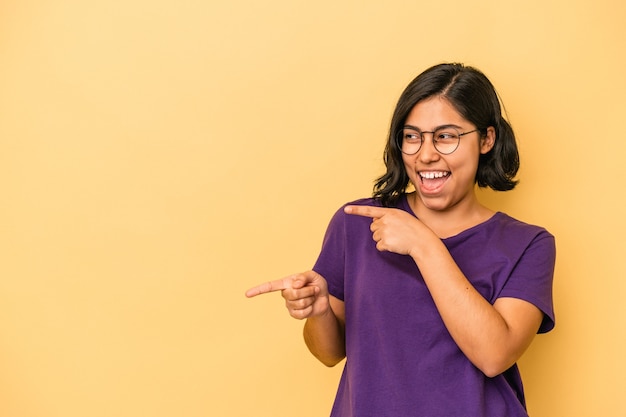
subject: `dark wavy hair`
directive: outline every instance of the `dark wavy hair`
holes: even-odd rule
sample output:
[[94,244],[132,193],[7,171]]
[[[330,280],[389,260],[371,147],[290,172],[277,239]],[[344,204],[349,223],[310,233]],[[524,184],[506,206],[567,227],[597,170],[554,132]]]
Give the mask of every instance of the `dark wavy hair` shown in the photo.
[[493,147],[488,153],[480,155],[475,181],[480,187],[489,187],[497,191],[507,191],[513,189],[518,183],[514,178],[520,166],[518,150],[513,130],[508,122],[504,119],[498,94],[489,79],[480,71],[472,67],[456,63],[447,63],[433,66],[416,77],[406,88],[400,97],[393,114],[388,138],[384,153],[384,161],[387,172],[375,181],[373,196],[385,206],[393,206],[400,196],[405,193],[409,179],[404,167],[401,151],[396,138],[404,126],[407,117],[415,105],[421,101],[436,96],[446,98],[460,115],[475,125],[483,136],[487,134],[487,127],[494,127],[496,139]]

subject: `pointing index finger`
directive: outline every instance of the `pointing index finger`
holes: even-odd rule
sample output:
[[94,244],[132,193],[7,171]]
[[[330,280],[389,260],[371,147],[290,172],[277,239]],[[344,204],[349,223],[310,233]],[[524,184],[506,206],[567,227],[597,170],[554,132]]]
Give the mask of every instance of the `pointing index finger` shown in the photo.
[[344,208],[344,212],[348,214],[361,216],[365,217],[369,217],[374,219],[382,217],[386,213],[386,209],[382,207],[366,206],[349,205]]
[[292,285],[294,276],[292,275],[284,278],[264,283],[249,289],[246,291],[245,295],[250,298],[258,295],[282,290],[292,288]]

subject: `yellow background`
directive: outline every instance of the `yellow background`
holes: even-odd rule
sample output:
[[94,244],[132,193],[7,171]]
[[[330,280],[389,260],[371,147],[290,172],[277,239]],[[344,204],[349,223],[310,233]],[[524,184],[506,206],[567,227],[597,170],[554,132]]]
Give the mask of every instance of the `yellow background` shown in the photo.
[[0,12],[0,417],[325,416],[330,408],[342,366],[329,370],[309,356],[300,337],[302,323],[288,317],[278,293],[249,300],[242,295],[249,286],[312,267],[330,216],[345,201],[370,195],[373,180],[382,173],[381,155],[391,113],[402,88],[420,71],[442,61],[461,61],[481,68],[499,89],[520,142],[522,162],[520,187],[511,193],[480,192],[483,202],[518,218],[547,227],[557,237],[558,255],[555,288],[557,329],[537,338],[521,362],[532,417],[623,417],[626,367],[626,271],[624,266],[626,71],[626,6],[619,0],[502,1],[498,0],[345,1],[63,0],[2,0]]

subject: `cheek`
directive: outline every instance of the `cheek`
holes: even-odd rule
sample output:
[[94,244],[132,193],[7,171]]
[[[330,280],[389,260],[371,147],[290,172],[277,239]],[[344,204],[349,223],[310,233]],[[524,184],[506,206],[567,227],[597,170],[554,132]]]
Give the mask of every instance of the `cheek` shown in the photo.
[[454,167],[454,171],[457,172],[457,176],[467,178],[467,181],[473,183],[476,175],[478,164],[478,158],[474,159],[467,160],[461,163],[459,163]]
[[406,171],[408,172],[412,171],[415,165],[415,161],[413,160],[416,158],[410,158],[412,157],[403,154],[402,159],[403,165]]
[[405,156],[403,156],[403,166],[406,174],[408,175],[409,179],[413,180],[414,176],[416,175],[415,172],[415,161],[412,159]]

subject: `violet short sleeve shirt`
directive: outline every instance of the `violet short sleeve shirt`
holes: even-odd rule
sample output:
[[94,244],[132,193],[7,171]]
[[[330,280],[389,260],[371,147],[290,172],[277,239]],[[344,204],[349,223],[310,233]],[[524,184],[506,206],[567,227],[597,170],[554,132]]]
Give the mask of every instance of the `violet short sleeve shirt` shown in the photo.
[[[320,255],[313,269],[326,278],[331,295],[345,302],[346,320],[346,361],[331,416],[337,417],[527,417],[522,383],[517,365],[493,378],[488,378],[467,359],[450,336],[414,261],[409,256],[377,251],[370,230],[371,218],[347,215],[340,209],[333,217],[326,233]],[[555,258],[555,238],[544,229],[518,221],[499,211],[487,221],[443,241],[459,267],[482,296],[492,304],[500,297],[511,297],[528,301],[545,313],[539,332],[549,332],[554,326],[552,287]],[[398,202],[398,208],[413,214],[404,195]],[[364,199],[350,204],[381,206],[374,199]]]

